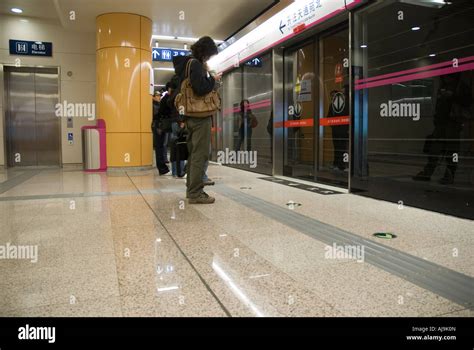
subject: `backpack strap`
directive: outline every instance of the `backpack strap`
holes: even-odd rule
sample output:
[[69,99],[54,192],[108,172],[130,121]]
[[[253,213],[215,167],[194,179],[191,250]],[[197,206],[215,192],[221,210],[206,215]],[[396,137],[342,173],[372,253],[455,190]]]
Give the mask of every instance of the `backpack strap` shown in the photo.
[[191,59],[189,60],[188,61],[186,67],[186,72],[185,79],[190,77],[190,73],[192,61],[195,59]]

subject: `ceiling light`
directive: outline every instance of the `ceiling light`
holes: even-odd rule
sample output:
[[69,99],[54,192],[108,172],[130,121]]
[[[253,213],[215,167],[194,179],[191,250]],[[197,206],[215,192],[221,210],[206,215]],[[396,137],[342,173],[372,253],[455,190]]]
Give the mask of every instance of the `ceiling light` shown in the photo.
[[362,48],[366,48],[369,47],[365,44],[363,44],[359,47]]
[[13,8],[12,7],[11,12],[20,14],[23,13],[23,10],[19,8]]
[[[195,42],[199,40],[199,38],[185,37],[180,37],[161,35],[152,35],[152,38],[158,40],[174,41],[185,42]],[[223,41],[221,40],[215,40],[213,41],[217,44],[223,43]]]
[[421,27],[417,26],[415,26],[410,29],[413,31],[417,31],[421,29]]
[[409,4],[419,6],[434,8],[441,8],[447,5],[451,5],[453,3],[452,2],[444,0],[400,0],[400,2]]
[[428,56],[430,57],[435,57],[436,55],[437,54],[433,53]]

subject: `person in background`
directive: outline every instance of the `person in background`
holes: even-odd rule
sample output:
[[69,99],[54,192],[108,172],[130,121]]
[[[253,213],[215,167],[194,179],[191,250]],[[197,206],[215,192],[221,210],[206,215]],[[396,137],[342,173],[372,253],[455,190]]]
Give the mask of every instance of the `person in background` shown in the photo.
[[240,150],[246,137],[247,140],[247,146],[246,150],[250,151],[251,149],[252,129],[256,127],[257,123],[257,120],[250,108],[250,104],[249,100],[242,100],[240,104],[240,119],[239,136],[239,140],[237,144],[236,151]]
[[169,83],[167,83],[167,93],[163,98],[163,103],[167,103],[166,110],[162,113],[166,113],[169,115],[171,123],[171,131],[169,139],[170,143],[170,156],[172,175],[175,178],[181,178],[185,176],[185,161],[187,158],[187,145],[184,118],[177,113],[176,109],[173,105],[173,98],[175,90],[178,88],[180,82],[179,77],[175,75]]
[[474,102],[472,94],[472,83],[468,72],[443,75],[439,77],[440,85],[437,93],[434,116],[433,115],[434,131],[428,136],[422,151],[427,154],[428,158],[423,170],[413,177],[413,180],[429,182],[435,171],[438,166],[442,165],[443,159],[446,163],[444,175],[438,182],[443,185],[449,185],[454,183],[455,176],[459,162],[455,161],[453,155],[459,155],[461,148],[461,136],[467,120],[472,117],[471,106]]
[[175,178],[182,178],[186,175],[185,168],[185,161],[187,158],[187,146],[185,124],[183,120],[180,119],[172,122],[172,132],[170,135],[170,157],[172,168],[172,176]]
[[[156,126],[156,130],[157,137],[155,151],[157,168],[160,175],[165,175],[169,174],[170,170],[167,164],[168,163],[167,154],[167,149],[168,135],[171,130],[170,113],[170,109],[167,102],[169,97],[168,94],[164,94],[160,101],[157,114],[154,114],[154,118]],[[167,91],[170,89],[169,82],[166,87]]]
[[[188,159],[186,186],[187,186],[187,196],[190,204],[210,204],[215,202],[215,198],[211,197],[203,191],[204,186],[203,179],[205,171],[205,165],[209,158],[209,149],[211,142],[211,124],[212,115],[205,117],[190,117],[185,115],[184,117],[188,135],[187,143],[189,152]],[[196,43],[191,46],[192,56],[178,56],[173,59],[173,63],[175,68],[175,73],[179,76],[181,83],[186,78],[186,67],[189,60],[193,60],[190,64],[190,80],[192,88],[196,95],[203,96],[214,90],[216,81],[221,79],[221,74],[212,76],[206,68],[205,65],[210,58],[218,53],[217,47],[212,38],[206,36],[199,39]]]
[[270,151],[271,149],[270,156],[270,163],[274,162],[273,161],[273,109],[270,114],[270,117],[267,124],[267,131],[270,137]]
[[166,164],[166,157],[164,157],[164,153],[166,152],[166,148],[164,146],[164,136],[162,131],[160,128],[160,113],[161,97],[160,92],[156,91],[153,96],[153,115],[152,124],[153,144],[155,151],[156,165],[160,174],[163,175],[169,172],[169,168]]

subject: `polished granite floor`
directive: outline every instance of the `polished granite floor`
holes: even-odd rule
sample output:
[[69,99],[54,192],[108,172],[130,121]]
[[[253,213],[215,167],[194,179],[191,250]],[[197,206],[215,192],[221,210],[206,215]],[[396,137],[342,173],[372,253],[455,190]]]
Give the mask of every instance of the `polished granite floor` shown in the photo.
[[[472,277],[474,273],[474,223],[470,221],[408,207],[401,209],[395,204],[348,194],[321,195],[262,180],[260,175],[220,166],[211,166],[208,173],[218,183],[207,191],[217,198],[214,205],[189,205],[185,199],[184,180],[158,175],[156,170],[136,171],[112,171],[105,174],[86,174],[78,170],[53,169],[0,171],[0,245],[38,246],[38,261],[34,263],[25,259],[0,259],[0,316],[327,316],[473,316],[471,310],[370,264],[349,259],[327,259],[325,244],[289,226],[274,220],[227,197],[220,189],[230,188],[374,241],[373,232],[395,232],[398,237],[381,243]],[[290,200],[302,205],[287,206]]]

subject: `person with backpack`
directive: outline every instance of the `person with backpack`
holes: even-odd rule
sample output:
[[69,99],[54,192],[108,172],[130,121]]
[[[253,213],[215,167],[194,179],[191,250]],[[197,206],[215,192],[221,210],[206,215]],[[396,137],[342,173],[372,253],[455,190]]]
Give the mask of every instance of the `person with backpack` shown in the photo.
[[221,79],[220,74],[214,76],[209,73],[206,63],[210,58],[218,53],[217,47],[212,38],[206,36],[201,38],[191,46],[192,56],[176,56],[173,60],[175,72],[179,77],[181,82],[179,92],[174,95],[175,107],[179,114],[183,115],[188,134],[187,138],[188,158],[186,185],[186,194],[190,204],[209,204],[214,203],[215,199],[204,192],[204,184],[203,180],[206,163],[209,159],[209,148],[211,141],[211,130],[212,116],[220,107],[220,98],[215,90],[217,81]]

